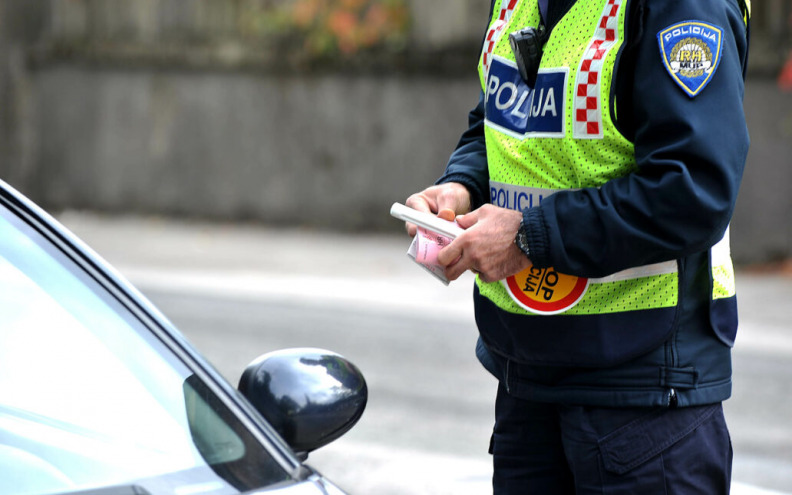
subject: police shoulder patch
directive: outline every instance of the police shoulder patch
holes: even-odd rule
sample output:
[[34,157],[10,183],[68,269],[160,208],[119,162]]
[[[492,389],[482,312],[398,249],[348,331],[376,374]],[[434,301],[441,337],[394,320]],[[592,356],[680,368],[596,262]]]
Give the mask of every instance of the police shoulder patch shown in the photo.
[[674,81],[692,98],[699,94],[711,80],[721,59],[721,53],[723,41],[723,31],[720,27],[701,21],[691,20],[675,24],[659,32],[657,36],[664,66]]

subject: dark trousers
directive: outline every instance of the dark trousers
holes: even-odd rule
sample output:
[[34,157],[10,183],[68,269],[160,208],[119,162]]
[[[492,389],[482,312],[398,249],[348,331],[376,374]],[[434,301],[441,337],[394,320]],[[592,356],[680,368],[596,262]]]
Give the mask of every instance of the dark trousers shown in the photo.
[[613,494],[662,495],[683,494],[721,495],[729,493],[732,461],[732,447],[721,404],[682,408],[596,408],[537,403],[512,397],[500,385],[496,402],[496,421],[490,449],[494,459],[494,495],[556,495]]

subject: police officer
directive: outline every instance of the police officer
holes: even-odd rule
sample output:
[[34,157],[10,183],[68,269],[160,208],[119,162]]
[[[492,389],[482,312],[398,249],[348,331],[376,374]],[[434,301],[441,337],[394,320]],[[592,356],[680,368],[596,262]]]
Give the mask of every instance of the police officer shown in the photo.
[[729,493],[732,452],[721,404],[731,393],[730,353],[737,327],[734,275],[728,247],[728,229],[747,155],[748,137],[742,105],[750,7],[746,0],[494,0],[479,62],[480,99],[442,177],[434,185],[407,199],[409,207],[455,217],[466,231],[438,254],[451,280],[470,270],[477,274],[474,292],[476,320],[480,333],[476,356],[499,381],[491,446],[494,462],[493,488],[496,494]]

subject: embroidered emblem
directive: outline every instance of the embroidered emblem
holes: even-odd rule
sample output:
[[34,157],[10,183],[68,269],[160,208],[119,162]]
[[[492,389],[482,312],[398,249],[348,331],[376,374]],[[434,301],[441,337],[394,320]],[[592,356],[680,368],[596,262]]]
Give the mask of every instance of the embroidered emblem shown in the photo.
[[721,28],[701,21],[686,21],[669,27],[659,32],[657,36],[664,66],[674,81],[692,98],[699,94],[711,80],[720,62],[723,38]]

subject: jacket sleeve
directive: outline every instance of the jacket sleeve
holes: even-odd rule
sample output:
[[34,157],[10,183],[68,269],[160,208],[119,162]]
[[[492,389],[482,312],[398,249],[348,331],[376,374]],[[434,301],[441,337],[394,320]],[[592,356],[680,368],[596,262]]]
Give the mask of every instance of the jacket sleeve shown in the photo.
[[[631,9],[631,25],[640,28],[628,30],[628,45],[635,49],[634,66],[617,67],[618,98],[619,112],[626,111],[632,124],[631,135],[634,142],[637,170],[630,175],[607,182],[602,187],[560,192],[545,199],[541,206],[523,212],[534,264],[541,267],[553,266],[561,272],[588,277],[604,276],[626,268],[678,258],[708,249],[723,236],[732,215],[747,154],[749,142],[742,103],[748,44],[747,28],[737,0],[701,0],[694,2],[659,0],[646,2],[642,9]],[[708,85],[692,98],[680,88],[665,69],[657,38],[659,32],[677,23],[692,20],[702,21],[723,28],[722,58]]]

